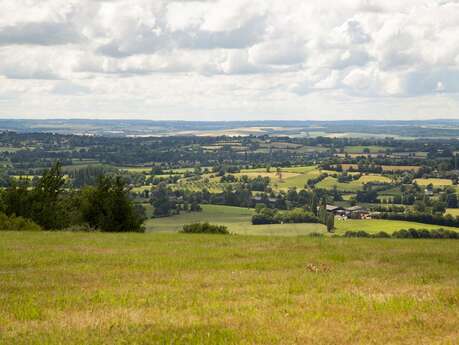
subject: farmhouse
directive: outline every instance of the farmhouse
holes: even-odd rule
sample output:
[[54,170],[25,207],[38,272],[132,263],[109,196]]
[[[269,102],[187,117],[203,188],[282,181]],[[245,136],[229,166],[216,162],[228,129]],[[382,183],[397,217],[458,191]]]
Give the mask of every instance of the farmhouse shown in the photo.
[[262,203],[266,205],[274,206],[278,200],[278,199],[272,197],[268,197],[256,196],[252,198],[252,201],[255,203]]
[[346,214],[349,218],[356,219],[365,219],[369,217],[369,211],[366,209],[360,206],[354,206],[345,209]]
[[326,205],[326,211],[334,214],[335,215],[344,215],[345,213],[345,209],[339,206],[331,205]]

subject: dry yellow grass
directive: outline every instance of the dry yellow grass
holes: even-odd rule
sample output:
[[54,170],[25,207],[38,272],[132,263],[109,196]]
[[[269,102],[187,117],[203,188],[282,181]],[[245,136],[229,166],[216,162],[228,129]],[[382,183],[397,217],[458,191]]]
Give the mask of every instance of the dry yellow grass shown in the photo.
[[422,186],[426,186],[430,184],[431,184],[435,187],[436,186],[451,186],[453,183],[451,179],[428,178],[426,179],[425,179],[420,178],[414,180],[418,185]]

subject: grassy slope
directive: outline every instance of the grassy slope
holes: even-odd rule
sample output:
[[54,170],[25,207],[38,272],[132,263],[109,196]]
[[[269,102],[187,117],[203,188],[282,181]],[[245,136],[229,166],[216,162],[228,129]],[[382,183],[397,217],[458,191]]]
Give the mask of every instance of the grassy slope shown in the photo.
[[459,336],[458,322],[459,316],[459,241],[284,238],[158,234],[23,233],[3,232],[0,236],[0,343],[5,345],[78,344],[263,344],[455,344]]

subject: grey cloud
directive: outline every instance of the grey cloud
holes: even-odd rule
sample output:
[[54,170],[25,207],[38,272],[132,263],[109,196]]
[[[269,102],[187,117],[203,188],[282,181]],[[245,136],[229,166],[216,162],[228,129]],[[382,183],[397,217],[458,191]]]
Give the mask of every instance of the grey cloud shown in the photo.
[[1,74],[10,79],[29,79],[50,80],[57,80],[61,79],[60,75],[48,68],[38,69],[32,69],[22,68],[12,68],[0,69],[0,74]]
[[366,50],[360,49],[352,49],[345,52],[335,63],[332,67],[336,69],[342,69],[354,66],[365,66],[368,62],[372,60],[372,58]]
[[358,21],[354,20],[352,20],[347,23],[347,32],[350,38],[351,43],[356,44],[361,44],[366,43],[370,41],[370,37],[363,29],[361,25]]
[[52,90],[52,93],[60,95],[79,95],[90,94],[91,90],[90,89],[86,87],[72,82],[67,81],[64,81],[57,83]]
[[440,68],[435,70],[421,70],[408,73],[403,79],[402,84],[404,95],[410,96],[414,96],[438,93],[459,93],[459,68],[454,69],[452,68]]
[[60,45],[71,43],[77,43],[83,40],[82,36],[72,25],[64,23],[57,23],[48,22],[44,23],[21,23],[14,25],[0,27],[0,45],[43,45],[45,46]]
[[144,25],[138,28],[135,33],[131,33],[133,37],[125,37],[114,39],[108,43],[101,46],[97,49],[97,53],[103,55],[118,58],[128,57],[133,55],[152,54],[161,51],[177,49],[187,49],[206,50],[222,48],[223,49],[240,49],[249,47],[262,40],[266,25],[264,17],[256,17],[251,19],[244,25],[234,30],[222,31],[209,31],[197,29],[189,31],[179,31],[171,32],[164,28],[161,33],[154,32],[152,28]]

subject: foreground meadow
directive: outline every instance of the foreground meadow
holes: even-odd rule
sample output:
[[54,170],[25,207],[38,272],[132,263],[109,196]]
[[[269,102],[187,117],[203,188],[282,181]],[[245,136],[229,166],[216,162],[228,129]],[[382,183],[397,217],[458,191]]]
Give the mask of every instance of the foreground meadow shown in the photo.
[[162,234],[133,234],[0,232],[0,344],[306,344],[458,344],[459,335],[459,240],[395,240],[294,237],[274,237]]

